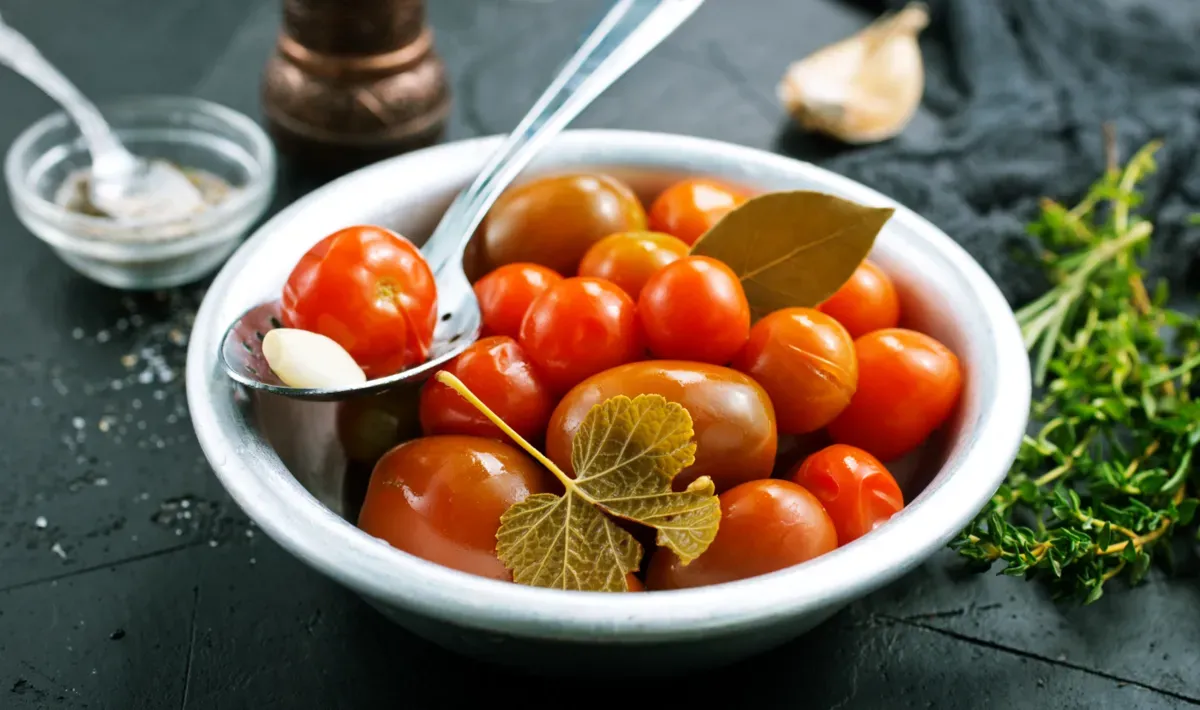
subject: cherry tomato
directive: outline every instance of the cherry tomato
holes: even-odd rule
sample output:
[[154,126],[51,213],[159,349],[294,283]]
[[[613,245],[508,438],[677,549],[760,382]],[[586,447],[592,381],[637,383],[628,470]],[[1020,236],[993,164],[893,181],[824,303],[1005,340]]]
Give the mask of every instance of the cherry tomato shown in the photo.
[[638,315],[650,350],[657,357],[720,364],[728,363],[747,341],[750,329],[750,307],[737,275],[721,261],[704,256],[689,256],[669,264],[647,282],[638,300]]
[[607,369],[639,359],[643,352],[634,303],[625,292],[610,282],[599,279],[572,277],[554,285],[534,301],[521,326],[520,343],[553,391],[562,393],[589,376]]
[[636,576],[631,573],[627,575],[626,580],[629,592],[645,592],[645,587],[642,581]]
[[900,303],[894,284],[888,275],[870,261],[862,261],[848,281],[840,287],[835,294],[818,306],[819,310],[831,316],[844,326],[854,339],[873,331],[896,327],[900,319]]
[[340,343],[371,378],[386,376],[425,361],[432,339],[436,318],[436,289],[431,271],[415,246],[403,237],[383,228],[371,226],[353,226],[334,233],[312,247],[300,260],[289,277],[282,294],[282,321],[285,326],[320,333]]
[[735,368],[750,375],[766,389],[774,405],[781,434],[804,434],[823,428],[847,407],[854,393],[858,377],[858,369],[853,341],[843,327],[829,316],[809,308],[789,308],[776,311],[761,319],[751,330],[749,340],[734,362]]
[[[515,340],[505,336],[491,336],[477,341],[451,362],[445,369],[457,377],[495,413],[527,441],[541,441],[555,402],[525,352]],[[455,434],[489,437],[507,440],[507,436],[464,398],[448,386],[431,379],[423,388],[420,397],[420,422],[425,435]]]
[[594,244],[584,256],[579,268],[579,276],[607,279],[622,288],[635,302],[646,282],[663,267],[688,255],[688,245],[673,236],[656,232],[625,232],[611,235]]
[[533,263],[515,263],[499,267],[474,284],[474,290],[480,305],[485,335],[503,335],[515,338],[519,337],[521,323],[532,302],[553,285],[563,280],[562,276],[548,268]]
[[490,210],[477,236],[478,248],[474,257],[486,270],[514,262],[534,262],[548,267],[562,274],[575,274],[582,256],[596,242],[614,232],[645,230],[646,216],[643,206],[630,188],[614,178],[600,174],[570,174],[543,178],[511,188],[504,193]]
[[434,436],[406,442],[388,452],[375,467],[358,521],[359,528],[403,551],[448,567],[494,579],[511,581],[511,574],[496,556],[496,536],[502,514],[513,504],[523,501],[531,494],[555,491],[557,484],[550,473],[515,446],[490,439],[461,436]]
[[418,414],[418,391],[413,388],[399,388],[376,396],[359,397],[343,401],[337,404],[336,431],[347,458],[351,462],[373,466],[386,452],[398,444],[421,435],[421,429]]
[[669,549],[659,548],[652,557],[647,576],[647,587],[652,590],[682,589],[730,582],[775,572],[810,560],[835,549],[838,541],[833,523],[818,499],[803,487],[789,481],[766,479],[744,483],[719,495],[722,515],[716,537],[705,552],[685,566]]
[[740,189],[711,180],[698,178],[684,180],[673,185],[658,196],[651,206],[649,217],[650,229],[674,235],[690,245],[694,243],[727,213],[746,201],[748,195]]
[[692,418],[696,451],[694,464],[678,474],[674,480],[674,488],[680,491],[702,474],[711,477],[718,491],[729,489],[742,482],[770,476],[773,470],[777,441],[774,411],[766,392],[746,375],[724,367],[684,361],[650,361],[630,364],[608,370],[585,380],[569,392],[556,407],[547,431],[546,451],[548,456],[568,474],[572,474],[571,445],[575,434],[590,409],[595,405],[618,395],[657,394],[684,407]]
[[942,344],[927,335],[904,329],[887,329],[870,333],[855,341],[859,372],[858,387],[849,405],[829,426],[828,431],[835,442],[849,444],[864,449],[883,461],[893,460],[913,450],[947,419],[958,400],[962,385],[961,367],[956,356]]
[[843,545],[861,537],[885,522],[904,507],[903,495],[896,481],[884,465],[872,455],[856,447],[836,444],[811,455],[791,473],[790,480],[804,487],[819,499],[832,520],[837,532],[838,542]]

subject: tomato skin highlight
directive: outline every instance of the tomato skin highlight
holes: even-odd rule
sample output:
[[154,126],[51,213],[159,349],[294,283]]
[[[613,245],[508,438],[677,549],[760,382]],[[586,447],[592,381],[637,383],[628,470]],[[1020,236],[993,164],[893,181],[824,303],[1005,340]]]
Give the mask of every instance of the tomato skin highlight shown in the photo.
[[734,368],[751,376],[765,388],[774,403],[780,435],[797,435],[811,433],[827,425],[847,407],[856,388],[858,379],[858,365],[853,341],[843,327],[832,318],[811,308],[786,308],[769,314],[754,325],[746,344],[733,363]]
[[564,396],[552,414],[546,441],[546,455],[566,472],[572,476],[571,443],[588,412],[595,405],[621,394],[632,398],[640,394],[656,394],[685,408],[692,418],[693,440],[697,445],[694,464],[680,472],[673,481],[674,490],[681,490],[701,475],[711,477],[718,493],[745,481],[769,477],[773,470],[778,444],[774,411],[767,393],[749,377],[732,369],[700,363],[680,361],[649,361],[629,364],[602,372],[583,381]]
[[665,266],[688,255],[688,244],[666,233],[647,232],[624,232],[611,235],[594,244],[584,256],[579,268],[579,276],[607,279],[623,289],[636,302],[647,281]]
[[486,271],[509,263],[531,262],[543,265],[563,275],[576,275],[581,258],[594,243],[615,232],[645,230],[647,224],[645,210],[633,191],[621,181],[604,174],[573,173],[545,177],[511,187],[504,192],[489,211],[477,235],[473,261]]
[[650,229],[667,233],[677,237],[689,245],[693,244],[726,214],[748,200],[748,194],[739,188],[710,179],[692,177],[673,184],[657,197],[651,206],[649,214]]
[[719,495],[722,515],[716,538],[705,552],[687,565],[683,565],[674,553],[665,548],[658,548],[651,559],[647,575],[647,588],[653,591],[689,588],[736,581],[774,572],[808,561],[835,549],[838,541],[833,522],[817,498],[803,487],[786,480],[766,479],[744,483]]
[[670,264],[651,277],[643,289],[638,301],[638,315],[649,349],[657,358],[695,361],[720,365],[728,363],[744,346],[750,333],[750,308],[740,281],[734,272],[721,261],[704,256],[689,256]]
[[[504,336],[491,336],[478,341],[468,348],[443,369],[459,379],[490,409],[525,439],[535,443],[541,441],[555,401],[525,352],[514,339]],[[508,442],[508,437],[463,397],[446,385],[431,379],[422,388],[419,407],[421,427],[425,435],[452,434],[489,437]]]
[[641,359],[644,351],[636,317],[636,306],[625,292],[609,281],[574,276],[554,285],[534,301],[523,321],[520,336],[521,345],[553,392],[562,394],[589,376],[616,366]]
[[383,377],[424,362],[427,358],[437,317],[437,296],[433,275],[418,249],[405,238],[389,230],[373,226],[353,226],[331,234],[311,248],[299,261],[289,276],[282,295],[282,321],[284,326],[323,334],[344,347],[370,378]]
[[483,335],[504,335],[515,339],[519,337],[521,323],[530,306],[535,299],[555,284],[563,280],[562,276],[549,268],[531,263],[515,263],[499,267],[486,275],[474,284],[473,288],[479,303],[484,327]]
[[795,468],[788,479],[804,487],[819,499],[834,524],[840,545],[844,545],[868,533],[891,518],[904,507],[903,494],[893,476],[879,460],[862,449],[842,444],[833,444],[811,455]]
[[948,418],[958,401],[962,387],[962,371],[957,357],[945,346],[928,335],[905,329],[887,329],[867,334],[855,341],[859,372],[858,387],[849,405],[827,428],[834,441],[862,448],[884,462],[901,457],[917,447]]
[[873,331],[896,327],[900,323],[901,313],[899,297],[891,278],[873,262],[864,260],[846,283],[841,286],[835,294],[818,306],[818,310],[829,315],[841,323],[854,339]]
[[534,493],[557,492],[562,488],[549,473],[528,455],[509,444],[485,438],[458,436],[434,436],[403,443],[385,454],[373,471],[357,527],[401,550],[447,567],[493,579],[511,581],[511,573],[496,556],[496,536],[503,512]]

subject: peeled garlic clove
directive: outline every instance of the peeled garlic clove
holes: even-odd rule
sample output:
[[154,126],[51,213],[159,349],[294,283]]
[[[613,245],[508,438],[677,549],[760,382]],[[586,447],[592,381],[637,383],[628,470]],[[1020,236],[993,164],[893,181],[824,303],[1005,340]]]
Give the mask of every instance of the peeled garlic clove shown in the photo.
[[859,33],[822,49],[790,66],[778,87],[779,98],[797,123],[803,128],[828,134],[847,143],[870,143],[894,137],[906,126],[916,112],[924,89],[924,68],[916,36],[928,25],[928,11],[923,3],[911,3],[898,13],[882,17]]
[[365,374],[346,350],[327,336],[299,329],[277,328],[267,332],[263,339],[262,352],[272,370],[284,384],[290,387],[308,389],[327,389],[351,386],[367,381]]

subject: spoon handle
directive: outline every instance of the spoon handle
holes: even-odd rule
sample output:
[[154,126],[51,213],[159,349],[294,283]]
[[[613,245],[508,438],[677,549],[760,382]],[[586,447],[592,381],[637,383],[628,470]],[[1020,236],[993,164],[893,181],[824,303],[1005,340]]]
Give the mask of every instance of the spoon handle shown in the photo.
[[96,107],[60,72],[47,60],[27,38],[0,18],[0,63],[8,66],[37,86],[60,104],[78,126],[92,156],[94,173],[107,175],[131,173],[137,166],[137,160],[124,148]]
[[425,257],[435,273],[459,257],[486,213],[502,192],[525,167],[539,150],[617,79],[668,36],[702,4],[703,0],[617,0],[531,109],[488,162],[473,183],[452,203],[425,247]]

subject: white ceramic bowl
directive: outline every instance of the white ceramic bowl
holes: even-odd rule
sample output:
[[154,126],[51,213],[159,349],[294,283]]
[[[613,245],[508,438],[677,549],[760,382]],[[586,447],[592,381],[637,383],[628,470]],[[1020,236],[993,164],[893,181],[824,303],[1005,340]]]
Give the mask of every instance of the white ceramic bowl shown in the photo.
[[625,179],[646,199],[682,175],[711,175],[763,189],[816,189],[868,204],[897,206],[871,256],[898,282],[907,324],[934,335],[958,354],[966,370],[962,402],[940,436],[902,468],[908,506],[883,527],[818,559],[773,574],[729,584],[682,591],[613,595],[536,589],[472,576],[411,556],[361,532],[342,515],[353,515],[353,487],[334,430],[335,404],[298,402],[240,391],[219,367],[217,346],[229,322],[250,306],[276,298],[294,263],[312,244],[336,229],[355,223],[379,223],[420,242],[428,236],[443,210],[497,146],[497,137],[454,143],[387,160],[344,177],[305,197],[267,223],[241,247],[215,280],[196,319],[187,362],[187,385],[193,422],[203,450],[233,499],[278,543],[310,565],[359,593],[398,624],[450,648],[488,659],[549,671],[588,669],[629,673],[686,669],[729,662],[775,646],[810,629],[853,600],[903,575],[952,538],[995,492],[1015,454],[1026,424],[1030,393],[1028,361],[1013,314],[991,279],[956,243],[924,219],[862,185],[806,163],[729,144],[672,135],[616,131],[570,131],[546,149],[528,173],[599,168]]

